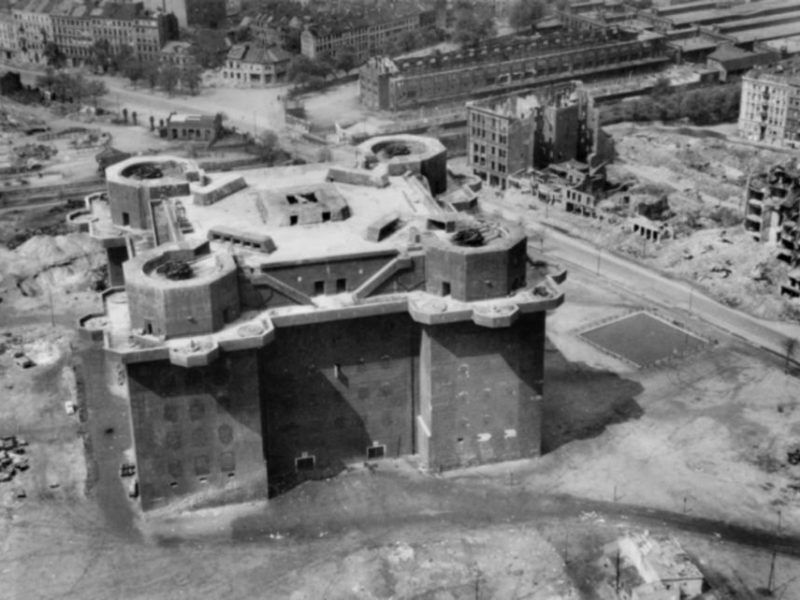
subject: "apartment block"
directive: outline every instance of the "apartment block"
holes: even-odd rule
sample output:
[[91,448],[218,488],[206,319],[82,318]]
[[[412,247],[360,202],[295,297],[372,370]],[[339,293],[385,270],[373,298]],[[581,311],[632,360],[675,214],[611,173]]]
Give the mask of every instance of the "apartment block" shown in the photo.
[[431,8],[421,8],[414,3],[393,3],[379,12],[375,11],[356,16],[347,14],[333,15],[327,20],[320,19],[304,29],[300,37],[302,54],[312,59],[334,56],[343,52],[351,52],[358,62],[362,62],[371,56],[385,52],[386,46],[405,33],[442,26],[444,19],[444,9],[441,5]]
[[740,136],[751,141],[763,142],[777,146],[788,146],[795,147],[800,141],[800,75],[794,67],[789,69],[781,65],[766,69],[754,69],[743,77],[738,127]]
[[17,52],[15,58],[23,62],[40,65],[46,64],[44,50],[47,43],[54,41],[53,23],[50,14],[58,4],[60,0],[30,0],[17,3],[12,6],[11,13],[16,29]]
[[557,86],[553,86],[525,96],[508,96],[467,103],[468,162],[474,173],[490,184],[505,189],[509,177],[521,171],[545,168],[552,164],[575,160],[593,166],[602,160],[607,151],[599,124],[599,114],[590,95],[578,81]]

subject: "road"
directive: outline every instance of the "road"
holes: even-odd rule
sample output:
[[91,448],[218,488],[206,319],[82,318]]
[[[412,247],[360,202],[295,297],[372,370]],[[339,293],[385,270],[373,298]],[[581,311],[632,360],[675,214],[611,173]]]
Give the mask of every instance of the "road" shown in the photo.
[[[287,92],[288,86],[257,88],[205,87],[198,96],[166,96],[161,92],[149,90],[145,87],[133,88],[127,80],[121,77],[87,75],[104,83],[110,92],[99,101],[101,106],[113,112],[119,112],[125,107],[129,113],[136,112],[139,124],[148,128],[150,116],[157,123],[173,112],[215,114],[220,112],[226,115],[226,126],[235,127],[237,131],[256,135],[268,129],[278,133],[281,146],[294,155],[310,162],[317,160],[321,145],[306,139],[286,128],[283,106],[280,97]],[[330,148],[337,162],[352,163],[355,154],[349,146],[335,146]],[[38,70],[14,68],[21,73],[23,82],[29,85],[35,84],[35,79],[43,73]]]
[[[687,311],[718,327],[780,356],[785,358],[788,343],[800,340],[800,326],[787,323],[780,323],[763,320],[731,308],[714,300],[686,282],[671,279],[653,270],[559,231],[549,226],[534,223],[534,229],[545,230],[545,249],[547,254],[559,260],[581,267],[657,304]],[[532,249],[539,250],[538,246],[532,244]]]

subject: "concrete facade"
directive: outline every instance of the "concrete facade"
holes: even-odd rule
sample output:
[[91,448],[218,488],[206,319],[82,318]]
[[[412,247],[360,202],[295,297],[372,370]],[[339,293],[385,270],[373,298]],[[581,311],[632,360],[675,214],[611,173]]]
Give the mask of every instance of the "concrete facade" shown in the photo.
[[[417,151],[396,157],[423,168],[389,174],[392,158],[378,152],[354,169],[368,176],[332,179],[325,164],[243,172],[247,185],[209,204],[197,201],[197,192],[220,178],[168,157],[135,157],[108,169],[109,199],[98,199],[89,231],[108,247],[115,278],[122,272],[124,286],[105,294],[106,318],[101,340],[110,364],[120,371],[129,402],[142,505],[147,510],[190,497],[237,499],[275,493],[299,479],[334,475],[349,463],[415,454],[427,469],[440,470],[534,456],[540,453],[545,314],[564,300],[553,278],[529,267],[526,237],[517,227],[485,222],[457,211],[444,200],[456,191],[445,177],[442,192],[434,191],[447,165],[435,140],[401,135],[403,144]],[[301,193],[301,189],[322,190],[307,198],[310,207],[339,209],[338,218],[291,224],[278,209],[283,198]],[[122,225],[122,214],[138,202],[147,210]],[[179,224],[179,211],[193,231],[185,236]],[[380,139],[366,142],[373,149],[398,140]],[[175,195],[151,193],[163,187]]]

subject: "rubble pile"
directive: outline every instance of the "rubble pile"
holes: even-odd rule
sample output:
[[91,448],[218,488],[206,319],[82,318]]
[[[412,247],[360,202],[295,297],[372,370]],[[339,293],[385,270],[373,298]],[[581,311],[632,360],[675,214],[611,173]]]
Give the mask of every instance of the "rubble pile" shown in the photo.
[[52,146],[41,144],[26,144],[24,145],[18,146],[13,149],[16,156],[17,160],[22,161],[30,159],[42,160],[48,160],[57,153],[57,149]]
[[21,438],[14,436],[9,436],[0,438],[0,483],[11,481],[18,473],[29,469],[29,464],[25,449],[27,442]]

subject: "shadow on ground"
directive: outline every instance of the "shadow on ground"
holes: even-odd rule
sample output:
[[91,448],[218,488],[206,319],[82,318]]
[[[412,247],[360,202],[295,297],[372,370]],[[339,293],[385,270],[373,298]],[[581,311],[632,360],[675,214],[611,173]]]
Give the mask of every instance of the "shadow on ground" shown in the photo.
[[545,350],[545,374],[542,427],[542,453],[548,453],[571,441],[594,437],[601,434],[608,425],[639,418],[644,412],[634,398],[644,390],[638,382],[625,379],[613,372],[594,369],[582,363],[571,363],[547,340]]

